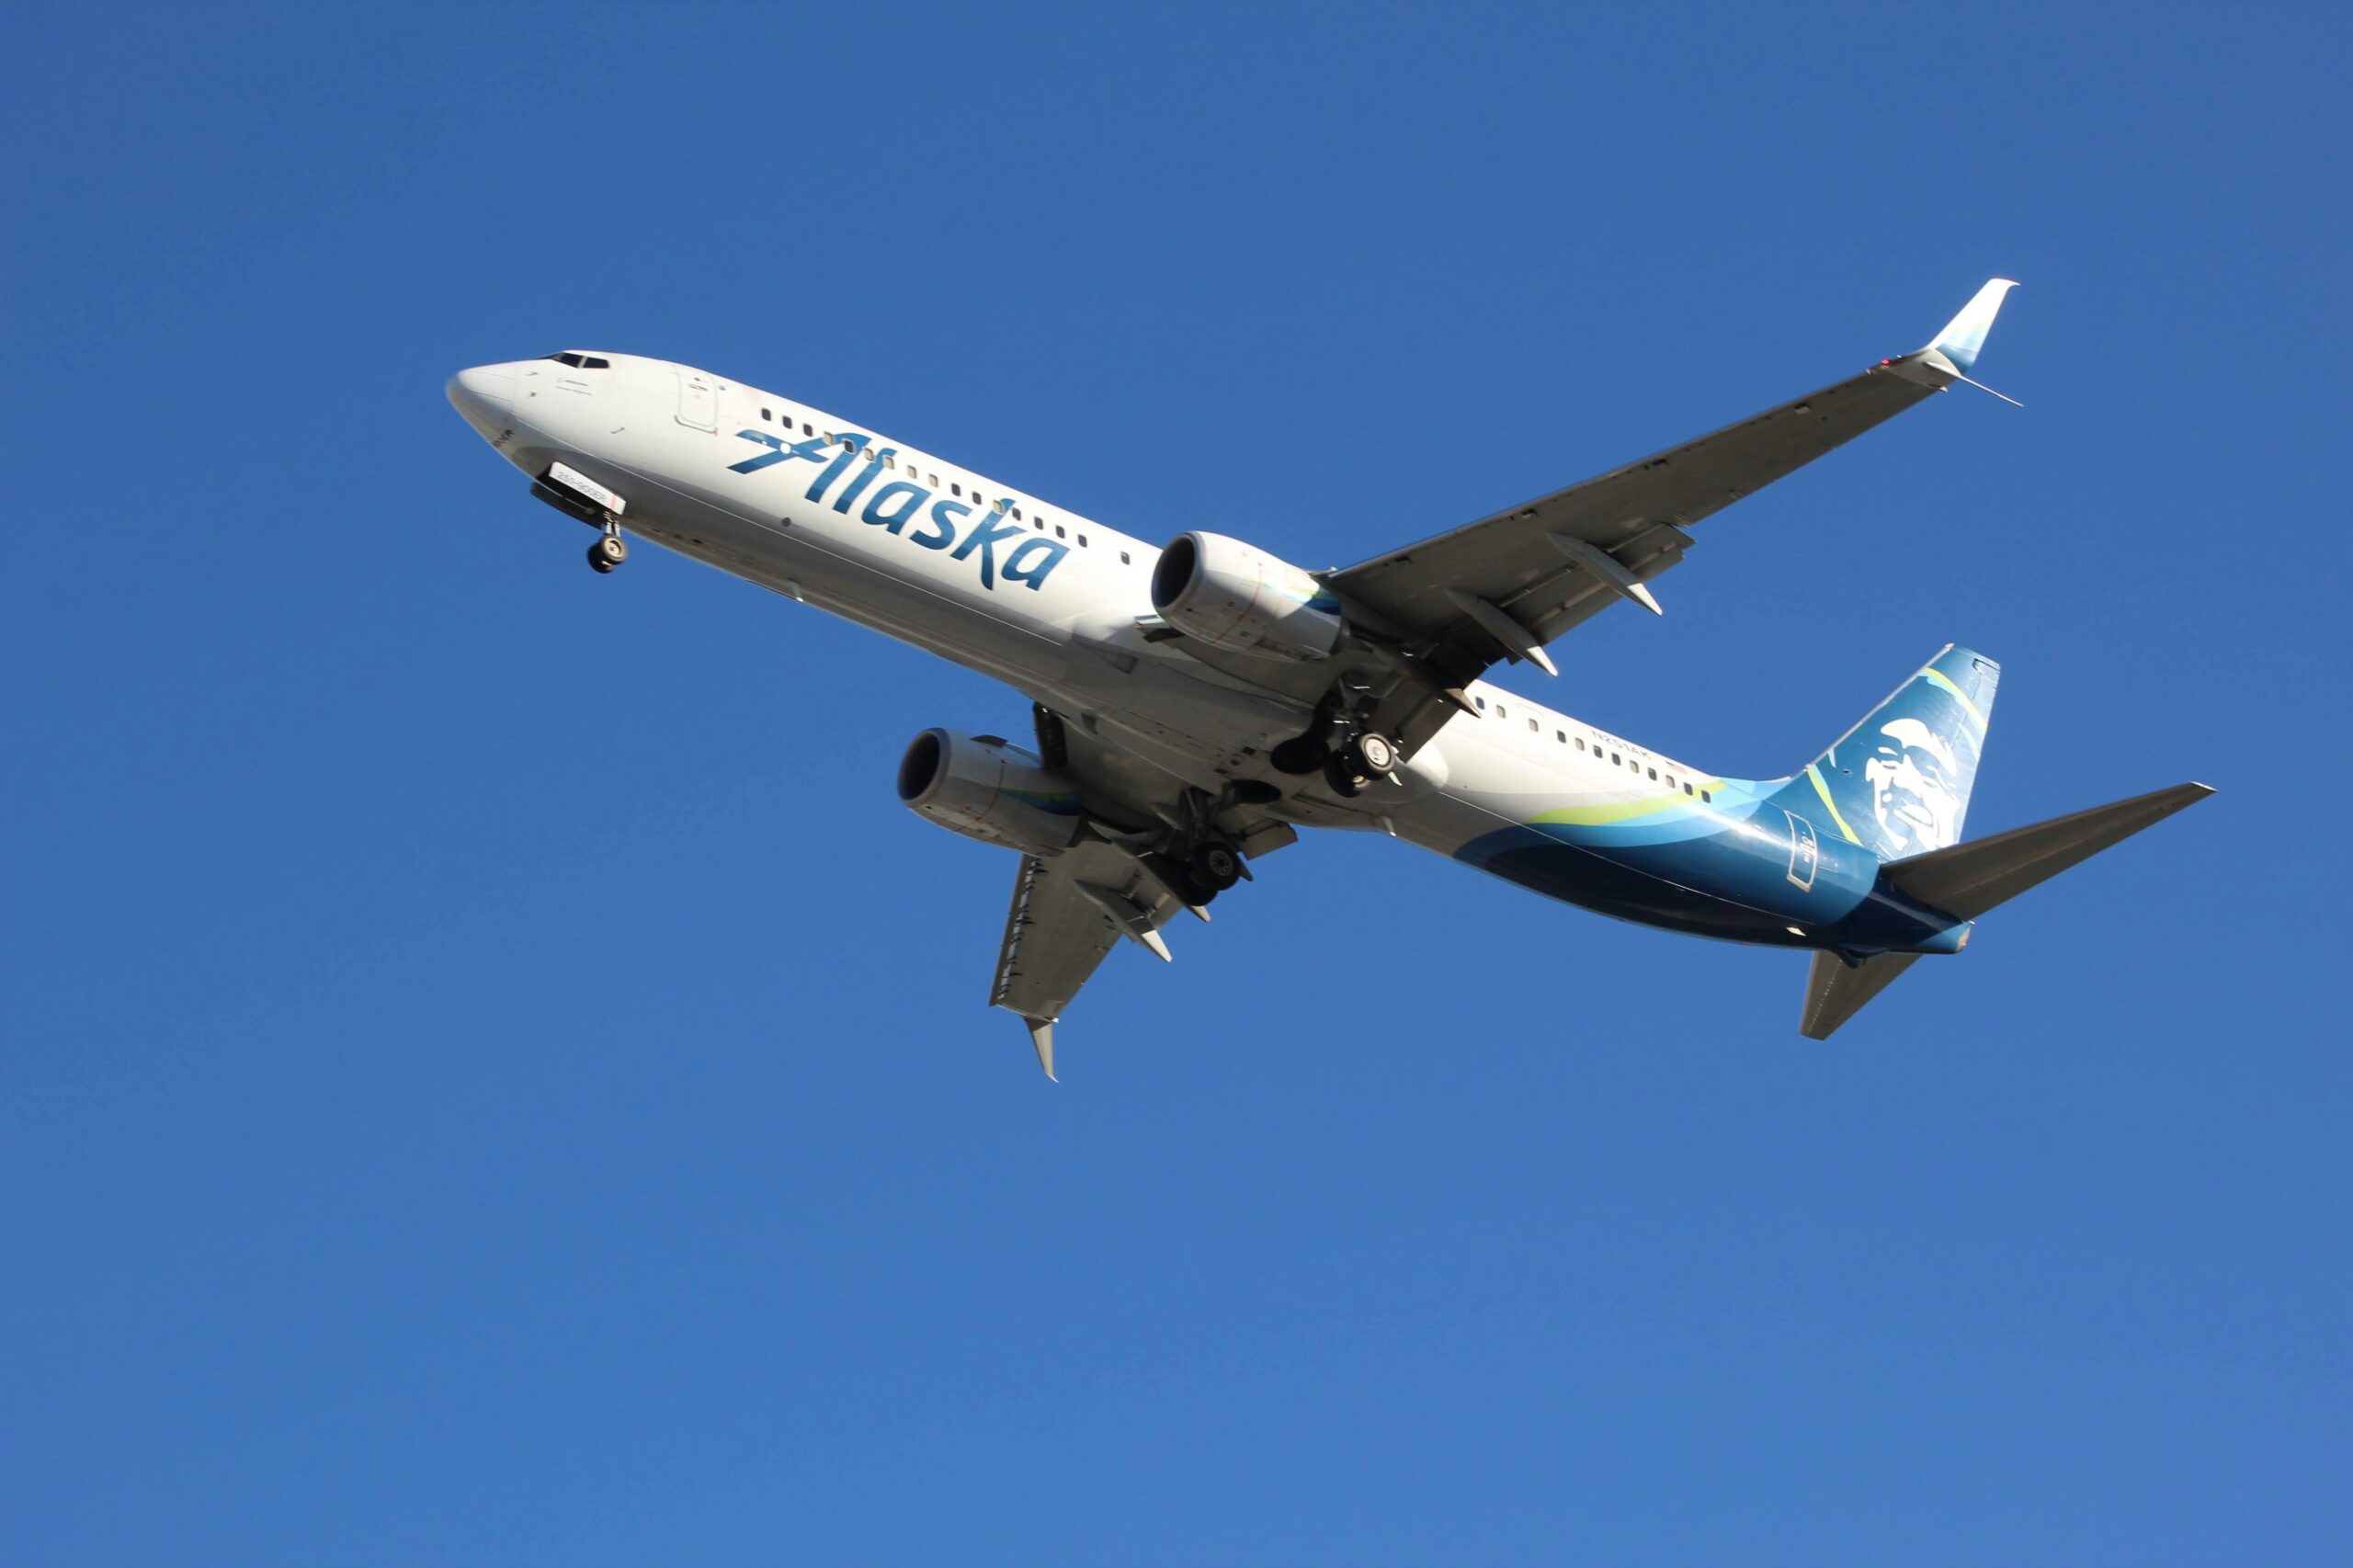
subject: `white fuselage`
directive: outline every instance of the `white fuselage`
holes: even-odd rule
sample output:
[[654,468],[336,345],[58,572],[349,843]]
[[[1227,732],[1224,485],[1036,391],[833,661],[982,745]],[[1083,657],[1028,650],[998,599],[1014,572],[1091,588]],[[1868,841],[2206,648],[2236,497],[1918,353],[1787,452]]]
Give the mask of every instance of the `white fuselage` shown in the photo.
[[1597,818],[1673,793],[1723,808],[1748,804],[1741,786],[1692,769],[1484,682],[1470,688],[1483,713],[1456,716],[1398,775],[1351,799],[1272,773],[1267,752],[1310,723],[1310,708],[1249,686],[1140,629],[1158,547],[799,402],[667,362],[608,354],[601,369],[534,359],[464,371],[449,395],[471,423],[517,466],[535,475],[562,460],[625,496],[627,529],[793,598],[855,620],[995,677],[1060,711],[1082,715],[1103,740],[1211,793],[1235,778],[1278,779],[1286,790],[1285,814],[1307,824],[1385,831],[1445,855],[1483,835],[1563,811]]

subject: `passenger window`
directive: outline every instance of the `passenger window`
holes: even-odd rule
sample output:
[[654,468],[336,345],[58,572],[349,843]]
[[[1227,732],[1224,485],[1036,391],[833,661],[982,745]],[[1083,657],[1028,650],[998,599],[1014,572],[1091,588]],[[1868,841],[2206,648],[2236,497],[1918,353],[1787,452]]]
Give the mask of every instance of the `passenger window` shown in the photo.
[[1507,711],[1502,704],[1498,703],[1495,710],[1498,717],[1504,717],[1507,716]]
[[1476,707],[1483,711],[1487,708],[1487,699],[1483,696],[1473,698]]
[[961,483],[951,483],[949,487],[951,491],[951,494],[958,497],[961,497]]
[[1612,766],[1623,766],[1622,755],[1613,751],[1610,755]]
[[1701,790],[1699,798],[1706,802],[1711,802],[1712,799],[1711,791],[1706,790]]
[[764,422],[772,422],[773,417],[771,409],[764,406],[761,410],[761,416]]
[[1120,553],[1120,560],[1122,564],[1131,564],[1131,557],[1129,551],[1122,551]]
[[1023,517],[1020,508],[1017,506],[1012,508],[1011,515],[1016,520],[1019,520]]
[[1683,792],[1688,797],[1694,793],[1694,788],[1692,784],[1686,780],[1682,787]]
[[1650,780],[1656,781],[1659,778],[1659,771],[1654,767],[1647,768],[1647,775]]
[[1076,536],[1076,542],[1082,548],[1086,548],[1088,543],[1086,536],[1082,533]]
[[[1058,525],[1053,528],[1058,539],[1066,537],[1064,528]],[[1037,525],[1040,529],[1043,529],[1044,524],[1043,520],[1040,519]]]
[[804,436],[813,436],[814,432],[811,424],[804,422],[801,426]]
[[1586,749],[1586,742],[1581,737],[1574,741],[1575,748],[1580,752],[1585,752]]
[[1561,744],[1567,744],[1568,738],[1565,733],[1565,732],[1556,731],[1556,740]]
[[1529,728],[1531,733],[1540,733],[1540,727],[1538,720],[1531,717],[1529,721]]
[[1675,790],[1677,782],[1671,774],[1665,777],[1664,781],[1670,790]]

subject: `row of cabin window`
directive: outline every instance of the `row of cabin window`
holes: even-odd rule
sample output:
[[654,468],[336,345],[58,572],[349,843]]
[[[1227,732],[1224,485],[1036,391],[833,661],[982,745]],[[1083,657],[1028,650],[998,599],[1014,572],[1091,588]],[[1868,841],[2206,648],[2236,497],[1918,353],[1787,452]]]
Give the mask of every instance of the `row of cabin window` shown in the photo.
[[[1047,520],[1042,515],[1033,519],[1025,519],[1021,507],[1001,501],[995,505],[1000,512],[1009,509],[1014,520],[1032,520],[1033,528],[1042,531],[1049,526]],[[935,491],[941,483],[936,472],[925,475],[915,469],[911,460],[909,472],[926,480]],[[961,499],[964,492],[960,482],[950,482],[948,486],[954,497]],[[880,460],[887,469],[896,472],[895,455],[882,455]],[[1056,524],[1051,527],[1057,538],[1071,539],[1063,525]],[[811,423],[803,421],[800,426],[803,435],[812,437],[816,434]],[[1075,535],[1075,542],[1081,548],[1088,548],[1088,537],[1082,532]],[[772,409],[763,406],[760,415],[765,422],[774,422]],[[1131,563],[1129,551],[1120,551],[1122,564]],[[789,416],[782,421],[789,433],[793,422]],[[829,431],[824,438],[830,443],[837,437]],[[976,501],[981,498],[977,485],[972,499]],[[870,450],[870,461],[875,455]]]
[[[1712,803],[1712,790],[1696,790],[1694,784],[1687,779],[1679,784],[1670,771],[1663,780],[1670,791],[1679,788],[1684,794]],[[1586,752],[1597,758],[1604,755],[1600,743],[1595,742],[1589,749],[1586,739],[1579,737],[1573,742],[1579,752]],[[1615,767],[1631,767],[1641,772],[1645,767],[1638,761],[1631,764],[1626,762],[1621,753],[1613,751],[1607,754],[1610,764]],[[1556,740],[1562,744],[1571,744],[1572,737],[1564,731],[1556,731]],[[1646,769],[1650,780],[1658,781],[1662,778],[1658,767],[1651,767]],[[1529,732],[1540,733],[1540,722],[1531,716],[1528,721]],[[1494,710],[1497,718],[1507,717],[1507,709],[1499,701]],[[1483,696],[1473,699],[1480,710],[1486,710],[1487,702]]]

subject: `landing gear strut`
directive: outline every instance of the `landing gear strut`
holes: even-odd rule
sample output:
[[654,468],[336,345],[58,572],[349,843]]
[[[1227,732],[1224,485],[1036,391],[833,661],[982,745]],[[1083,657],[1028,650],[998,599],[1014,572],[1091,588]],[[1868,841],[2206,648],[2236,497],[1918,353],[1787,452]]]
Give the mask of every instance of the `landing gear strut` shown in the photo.
[[1280,797],[1271,786],[1246,782],[1229,785],[1226,794],[1214,800],[1199,790],[1188,790],[1166,821],[1173,831],[1154,850],[1142,857],[1148,869],[1183,903],[1198,911],[1250,874],[1244,853],[1216,823],[1221,811],[1239,800],[1262,804]]
[[608,519],[600,537],[588,548],[587,560],[591,567],[600,574],[609,574],[626,561],[629,553],[627,545],[620,534],[618,524]]

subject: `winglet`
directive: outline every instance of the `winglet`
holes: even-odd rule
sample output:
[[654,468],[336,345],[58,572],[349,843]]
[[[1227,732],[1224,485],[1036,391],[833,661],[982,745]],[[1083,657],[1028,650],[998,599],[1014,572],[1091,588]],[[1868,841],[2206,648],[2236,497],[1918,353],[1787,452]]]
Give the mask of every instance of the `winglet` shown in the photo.
[[2007,292],[2018,285],[2012,280],[1998,278],[1988,280],[1964,307],[1921,352],[1940,354],[1962,377],[1972,369],[1991,326]]
[[1042,1070],[1050,1081],[1059,1083],[1054,1071],[1053,1053],[1053,1020],[1024,1017],[1024,1021],[1028,1028]]

